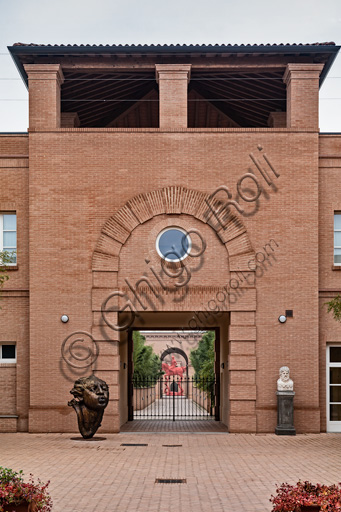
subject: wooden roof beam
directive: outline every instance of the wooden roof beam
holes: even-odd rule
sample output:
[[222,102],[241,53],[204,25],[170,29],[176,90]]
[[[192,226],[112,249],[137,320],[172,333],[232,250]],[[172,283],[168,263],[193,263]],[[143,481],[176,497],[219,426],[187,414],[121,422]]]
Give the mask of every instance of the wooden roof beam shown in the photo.
[[[155,68],[155,63],[168,62],[166,63],[178,62],[178,58],[170,56],[166,57],[164,55],[159,57],[150,57],[138,58],[134,56],[117,59],[114,55],[109,59],[102,60],[98,55],[96,60],[82,56],[78,57],[38,57],[39,63],[51,63],[55,61],[61,64],[64,72],[74,72],[78,70],[86,71],[92,73],[96,70],[100,72],[134,70],[135,72],[143,70],[153,71]],[[246,72],[246,70],[262,70],[265,72],[282,70],[284,71],[287,64],[292,61],[304,63],[311,63],[311,57],[301,56],[297,56],[293,59],[288,56],[275,55],[271,56],[267,56],[254,58],[246,55],[242,59],[229,56],[217,58],[207,57],[196,57],[193,62],[193,71],[198,70],[236,70]],[[191,63],[192,57],[188,57],[188,63]],[[32,61],[32,56],[29,60]]]
[[[244,102],[247,104],[247,110],[252,110],[261,114],[269,111],[268,109],[261,106],[261,104],[258,105],[256,102],[258,99],[251,95],[246,95],[250,98],[241,98],[239,94],[235,90],[227,89],[223,90],[219,87],[212,84],[206,89],[209,93],[210,90],[214,91],[219,94],[219,96],[211,99],[218,100],[226,100],[226,104],[231,100],[241,100],[240,103],[245,99],[257,100],[255,101]],[[201,94],[202,94],[202,91],[197,91]],[[237,104],[237,101],[232,102]],[[241,106],[237,108],[242,108]]]

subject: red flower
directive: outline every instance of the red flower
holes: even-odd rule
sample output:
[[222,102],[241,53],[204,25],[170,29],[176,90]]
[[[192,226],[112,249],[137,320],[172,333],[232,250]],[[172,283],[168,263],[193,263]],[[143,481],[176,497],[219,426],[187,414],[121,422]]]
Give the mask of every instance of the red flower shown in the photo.
[[273,512],[293,512],[299,505],[319,505],[322,511],[329,512],[336,512],[341,509],[341,484],[328,486],[319,484],[315,485],[307,481],[303,482],[299,481],[296,485],[291,485],[287,483],[283,483],[276,489],[277,495],[275,496],[271,496],[270,502],[274,504]]
[[47,488],[50,482],[43,484],[38,478],[38,483],[34,483],[33,475],[30,475],[29,482],[23,482],[23,471],[16,472],[6,468],[0,467],[0,512],[4,512],[4,507],[10,504],[17,505],[25,501],[30,502],[34,501],[37,506],[37,510],[43,512],[49,512],[52,508],[52,501],[47,490]]

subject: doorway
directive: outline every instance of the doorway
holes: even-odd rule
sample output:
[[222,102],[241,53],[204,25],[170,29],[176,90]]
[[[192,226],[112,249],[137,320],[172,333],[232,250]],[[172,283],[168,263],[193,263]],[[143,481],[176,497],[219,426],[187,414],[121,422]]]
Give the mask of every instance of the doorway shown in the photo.
[[327,432],[341,432],[341,345],[329,345],[327,348],[327,380],[326,378],[327,386]]
[[[178,331],[169,328],[157,329],[152,331],[130,330],[128,337],[128,420],[132,421],[167,422],[215,420],[220,421],[220,328],[216,327],[202,332],[195,346],[190,347],[188,340],[194,337],[191,329]],[[160,339],[161,343],[148,343],[153,336]]]

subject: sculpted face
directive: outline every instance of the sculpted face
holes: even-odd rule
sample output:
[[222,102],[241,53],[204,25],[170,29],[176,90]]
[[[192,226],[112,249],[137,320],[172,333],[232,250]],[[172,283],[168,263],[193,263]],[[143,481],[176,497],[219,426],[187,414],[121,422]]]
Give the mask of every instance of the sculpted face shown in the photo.
[[86,407],[91,410],[99,410],[103,409],[107,406],[109,398],[109,394],[108,387],[102,380],[97,379],[91,381],[84,387],[83,392],[83,402]]
[[280,374],[280,378],[285,382],[289,381],[290,377],[290,375],[289,370],[285,369],[281,369]]
[[105,407],[108,405],[109,395],[109,390],[108,386],[105,382],[94,375],[87,377],[82,377],[75,381],[73,389],[69,392],[75,397],[70,401],[69,400],[68,405],[73,407],[77,414],[78,421],[78,425],[81,435],[86,439],[92,438],[101,425],[101,423]]

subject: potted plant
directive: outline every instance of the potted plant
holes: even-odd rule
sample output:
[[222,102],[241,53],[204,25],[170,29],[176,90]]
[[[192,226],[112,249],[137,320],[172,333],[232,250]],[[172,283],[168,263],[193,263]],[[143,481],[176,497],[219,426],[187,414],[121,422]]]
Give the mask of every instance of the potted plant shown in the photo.
[[28,482],[24,482],[23,477],[23,471],[16,472],[7,468],[0,467],[0,512],[48,512],[52,510],[52,501],[47,490],[49,483],[43,484],[38,478],[38,483],[34,482],[33,476],[31,474]]
[[276,490],[276,496],[271,496],[270,500],[273,504],[273,512],[319,512],[317,511],[334,512],[341,511],[341,484],[328,486],[319,484],[314,485],[307,481],[303,482],[300,481],[293,485],[286,483],[281,484]]

